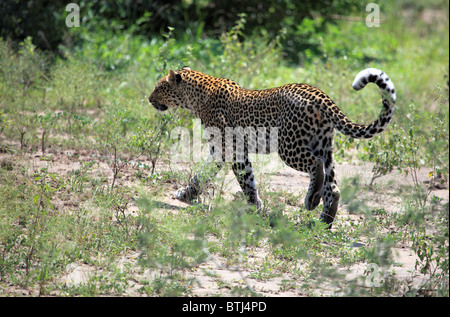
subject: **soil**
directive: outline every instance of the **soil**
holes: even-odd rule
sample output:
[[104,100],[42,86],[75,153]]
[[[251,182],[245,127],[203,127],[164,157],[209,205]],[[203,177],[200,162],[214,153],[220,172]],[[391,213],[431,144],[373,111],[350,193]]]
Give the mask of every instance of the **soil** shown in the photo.
[[[287,272],[262,280],[252,277],[253,270],[228,266],[225,259],[212,255],[207,261],[196,268],[185,272],[186,278],[193,278],[191,293],[194,296],[232,295],[231,290],[237,286],[249,288],[263,296],[315,296],[344,295],[335,293],[332,286],[314,290],[309,294],[295,286],[302,282],[294,280]],[[284,165],[273,158],[269,158],[273,168],[263,167],[265,173],[257,172],[257,182],[269,190],[273,189],[278,190],[283,189],[295,195],[305,196],[309,183],[308,174],[300,173]],[[396,172],[377,179],[374,183],[378,190],[366,193],[365,201],[368,205],[384,209],[389,212],[400,212],[403,198],[398,196],[398,187],[404,185],[413,185],[412,177]],[[32,169],[48,168],[50,173],[61,175],[67,175],[80,168],[80,163],[96,157],[88,151],[63,151],[50,153],[45,155],[35,154],[27,157],[26,164]],[[417,257],[409,244],[394,247],[395,265],[390,271],[399,279],[413,285],[420,283],[426,278],[415,270]],[[138,290],[142,285],[142,281],[151,279],[156,273],[149,270],[143,271],[137,262],[139,255],[138,251],[130,251],[119,260],[119,266],[125,264],[130,267],[134,277],[129,283],[129,289],[122,295],[133,296],[141,296]],[[87,283],[92,275],[98,274],[95,268],[85,264],[70,263],[67,267],[65,275],[59,281],[70,287]],[[372,165],[368,163],[362,164],[343,164],[337,163],[336,168],[337,183],[342,184],[344,179],[356,176],[365,184],[370,184]],[[176,183],[173,190],[160,197],[162,212],[174,212],[189,205],[174,199]],[[241,190],[231,171],[219,177],[225,177],[225,199],[233,199],[233,195]],[[247,267],[256,267],[270,254],[262,248],[249,250]],[[360,263],[347,268],[336,268],[345,273],[347,279],[352,280],[362,275],[368,267],[368,263]],[[112,176],[111,170],[107,164],[99,160],[94,173],[110,181]],[[444,203],[449,201],[449,191],[445,186],[433,186],[432,195],[442,198]],[[418,181],[431,187],[429,175],[430,169],[424,168],[418,171]],[[77,203],[69,198],[65,201],[55,202],[55,207],[62,210],[68,208],[73,209]],[[133,171],[124,169],[120,180],[122,184],[133,184]],[[347,219],[353,216],[348,213],[347,206],[340,204],[338,218]],[[10,154],[0,153],[0,163],[7,164]],[[36,295],[31,290],[16,290],[18,295]],[[349,246],[356,250],[365,245],[362,241]],[[137,210],[137,205],[130,204],[127,212],[132,213]],[[258,172],[258,163],[255,168]]]

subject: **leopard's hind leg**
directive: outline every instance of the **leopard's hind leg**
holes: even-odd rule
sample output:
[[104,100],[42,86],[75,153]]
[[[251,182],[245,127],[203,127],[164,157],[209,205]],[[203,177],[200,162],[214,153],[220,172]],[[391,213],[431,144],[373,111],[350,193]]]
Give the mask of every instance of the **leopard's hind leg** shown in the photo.
[[256,184],[252,166],[250,161],[246,158],[244,162],[234,162],[232,166],[233,171],[238,181],[243,192],[248,199],[248,203],[255,205],[257,210],[261,211],[263,207],[263,203],[259,195],[258,190]]
[[310,182],[308,192],[305,199],[304,205],[307,210],[314,210],[319,204],[323,194],[324,182],[324,167],[323,162],[317,158],[315,166],[312,166],[310,171],[308,171],[310,178]]
[[327,224],[330,229],[336,216],[339,201],[340,197],[340,191],[337,185],[335,178],[333,155],[332,149],[329,149],[325,156],[326,158],[324,163],[325,171],[325,176],[322,199],[323,197],[324,207],[319,219]]

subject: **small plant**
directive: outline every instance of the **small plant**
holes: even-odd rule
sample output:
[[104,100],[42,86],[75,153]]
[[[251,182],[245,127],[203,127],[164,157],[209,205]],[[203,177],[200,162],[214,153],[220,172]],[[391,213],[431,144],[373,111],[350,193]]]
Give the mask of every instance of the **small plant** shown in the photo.
[[41,139],[41,150],[43,156],[45,154],[45,150],[46,140],[48,140],[48,137],[55,125],[58,120],[63,114],[62,112],[59,112],[54,114],[50,113],[43,115],[36,116],[37,118],[37,122],[41,124],[40,125],[42,130]]
[[146,118],[139,120],[136,130],[130,137],[130,146],[133,147],[137,154],[134,159],[138,159],[142,156],[147,156],[150,160],[151,164],[151,174],[154,174],[157,163],[161,157],[164,138],[167,138],[169,129],[173,126],[173,122],[176,115],[166,114],[155,124],[154,120]]
[[[448,122],[448,111],[443,110],[445,106],[441,107],[438,115],[428,114],[425,118],[419,114],[417,108],[414,104],[410,104],[407,118],[410,125],[406,128],[394,123],[391,129],[384,135],[374,140],[368,142],[367,152],[369,160],[375,163],[373,167],[373,175],[370,185],[372,185],[375,179],[386,174],[391,172],[395,169],[406,174],[411,176],[413,182],[416,195],[421,205],[424,205],[429,197],[432,186],[426,188],[418,181],[418,172],[421,167],[428,166],[433,168],[429,175],[433,184],[438,177],[441,182],[445,182],[449,171],[445,169],[445,160],[448,159],[448,149],[443,151],[437,151],[436,148],[446,148],[441,146],[448,141],[448,133],[445,122]],[[428,120],[434,127],[431,131],[419,130],[421,120]]]
[[96,135],[100,152],[104,155],[112,171],[112,180],[110,186],[110,190],[113,190],[120,172],[129,162],[133,154],[128,151],[130,150],[128,132],[130,121],[130,111],[117,110],[108,118],[103,123],[95,125]]

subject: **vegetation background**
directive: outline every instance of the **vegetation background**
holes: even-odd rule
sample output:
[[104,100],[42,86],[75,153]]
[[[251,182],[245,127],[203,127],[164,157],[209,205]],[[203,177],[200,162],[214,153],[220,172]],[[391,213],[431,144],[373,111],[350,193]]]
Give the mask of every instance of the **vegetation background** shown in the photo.
[[[268,282],[279,277],[278,292],[290,291],[292,295],[448,296],[449,251],[448,228],[449,20],[448,1],[376,1],[381,15],[380,27],[366,26],[366,3],[352,0],[322,1],[239,1],[185,0],[165,1],[121,0],[73,1],[80,7],[80,27],[66,26],[68,1],[0,1],[0,295],[62,296],[133,295],[167,296],[196,295],[200,284],[197,271],[214,281],[214,295],[271,295],[255,289],[252,281]],[[370,141],[355,141],[336,133],[336,160],[354,166],[368,166],[369,179],[352,178],[341,184],[344,209],[332,231],[306,225],[319,214],[303,210],[304,193],[269,189],[270,179],[261,182],[262,192],[271,208],[269,215],[257,215],[238,199],[231,199],[223,192],[224,180],[220,175],[195,205],[172,206],[169,193],[184,185],[197,167],[194,163],[177,170],[169,164],[170,132],[177,126],[192,128],[192,117],[185,111],[157,114],[147,101],[155,82],[169,71],[186,65],[212,75],[232,79],[248,89],[264,89],[292,82],[305,82],[323,89],[353,121],[370,122],[380,111],[379,92],[372,86],[359,95],[350,89],[352,80],[361,69],[374,66],[386,71],[395,82],[398,101],[393,123],[386,132]],[[403,279],[394,271],[398,265],[392,253],[399,247],[410,249],[417,259],[410,277]],[[212,261],[242,274],[232,284],[208,268]],[[366,197],[398,197],[399,203],[391,208],[376,208]],[[412,185],[392,186],[379,182],[388,175],[410,179]],[[347,270],[357,265],[379,268],[379,272],[367,270],[350,278]],[[71,273],[82,270],[82,281],[71,279]],[[381,272],[377,282],[367,282],[370,275]],[[420,177],[426,171],[426,184]]]

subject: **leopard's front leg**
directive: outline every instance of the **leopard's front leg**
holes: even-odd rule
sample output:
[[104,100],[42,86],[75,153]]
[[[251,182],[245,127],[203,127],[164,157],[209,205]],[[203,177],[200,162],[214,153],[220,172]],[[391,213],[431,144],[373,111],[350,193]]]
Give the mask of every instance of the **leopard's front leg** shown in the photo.
[[246,158],[244,162],[234,162],[232,166],[233,171],[238,181],[243,192],[246,196],[248,198],[248,202],[256,206],[257,211],[261,211],[263,208],[263,203],[259,196],[258,189],[257,189],[252,167],[251,162]]
[[200,193],[201,193],[200,186],[197,175],[194,175],[190,180],[188,186],[185,188],[178,190],[175,195],[176,199],[177,199],[184,202],[189,202],[197,198]]
[[[178,191],[175,195],[177,199],[188,203],[193,200],[197,198],[202,192],[202,188],[210,182],[217,174],[222,168],[224,164],[224,154],[223,150],[224,146],[220,147],[220,138],[216,138],[218,139],[210,143],[210,152],[207,160],[203,163],[201,167],[191,179],[190,179],[187,187]],[[205,133],[215,133],[220,135],[222,132],[215,130],[211,130],[205,129]]]
[[179,201],[189,202],[197,198],[201,193],[204,186],[209,183],[220,170],[223,166],[223,162],[205,162],[203,165],[190,180],[187,187],[178,191],[175,196]]

